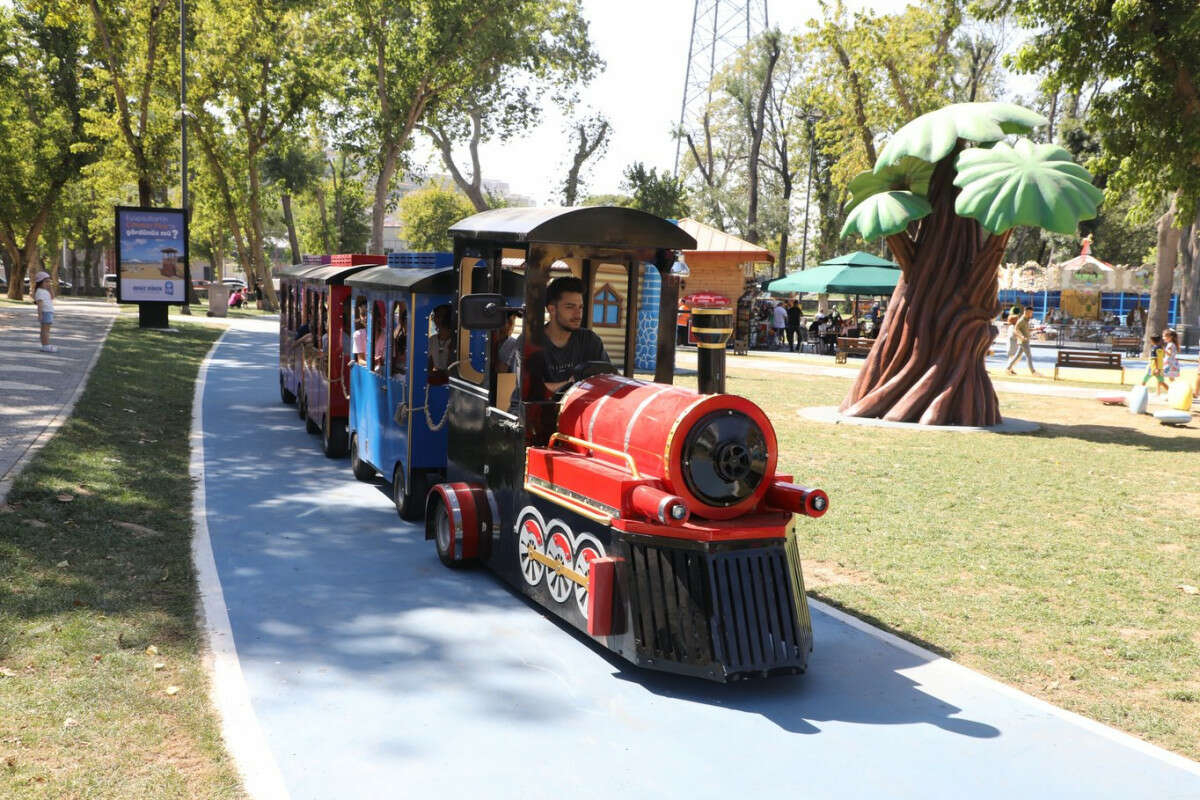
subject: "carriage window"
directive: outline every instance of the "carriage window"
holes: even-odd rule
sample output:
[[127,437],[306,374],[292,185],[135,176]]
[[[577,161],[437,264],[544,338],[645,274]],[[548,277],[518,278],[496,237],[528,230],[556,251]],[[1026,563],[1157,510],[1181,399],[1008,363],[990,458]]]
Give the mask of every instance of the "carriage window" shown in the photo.
[[323,351],[328,349],[329,315],[329,294],[322,292],[320,302],[320,309],[318,322],[316,331],[314,333],[314,344]]
[[375,301],[372,306],[370,314],[370,358],[373,372],[382,376],[385,356],[385,344],[386,340],[384,334],[385,310],[383,301]]
[[592,322],[593,326],[608,327],[619,327],[622,321],[621,316],[622,299],[609,284],[605,284],[595,294],[593,300]]
[[354,359],[359,364],[364,366],[367,362],[367,352],[368,348],[367,335],[367,311],[368,305],[366,299],[356,295],[353,299],[353,332],[351,336],[351,347],[350,351]]
[[392,349],[390,371],[392,375],[407,373],[408,351],[408,320],[406,304],[394,301],[391,305],[391,313],[389,327],[389,333]]
[[430,316],[429,333],[427,344],[428,360],[427,366],[430,383],[445,383],[450,365],[458,361],[451,309],[450,304],[441,304],[434,308]]

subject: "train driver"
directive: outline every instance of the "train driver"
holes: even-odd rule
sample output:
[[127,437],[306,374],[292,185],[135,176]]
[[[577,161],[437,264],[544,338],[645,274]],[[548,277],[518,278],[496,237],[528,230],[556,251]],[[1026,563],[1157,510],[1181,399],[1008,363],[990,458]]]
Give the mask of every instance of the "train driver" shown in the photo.
[[[593,361],[611,362],[601,340],[592,330],[582,327],[584,307],[583,296],[583,283],[579,278],[563,276],[554,280],[547,286],[546,301],[548,321],[544,329],[544,347],[528,355],[530,390],[526,397],[532,401],[551,397],[555,392],[571,383],[574,370],[583,364]],[[539,386],[543,386],[544,398],[537,396]]]

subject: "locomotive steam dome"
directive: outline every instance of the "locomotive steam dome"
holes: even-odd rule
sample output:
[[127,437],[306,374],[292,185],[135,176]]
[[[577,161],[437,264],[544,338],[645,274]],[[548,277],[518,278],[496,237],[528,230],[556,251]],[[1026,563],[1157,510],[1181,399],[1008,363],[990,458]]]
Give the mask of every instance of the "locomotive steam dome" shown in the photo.
[[661,479],[666,489],[683,498],[693,514],[711,519],[730,519],[753,510],[763,498],[775,473],[777,450],[774,429],[760,408],[745,398],[727,394],[703,395],[691,390],[606,374],[593,377],[574,385],[564,398],[559,415],[559,430],[568,435],[629,453],[642,476]]

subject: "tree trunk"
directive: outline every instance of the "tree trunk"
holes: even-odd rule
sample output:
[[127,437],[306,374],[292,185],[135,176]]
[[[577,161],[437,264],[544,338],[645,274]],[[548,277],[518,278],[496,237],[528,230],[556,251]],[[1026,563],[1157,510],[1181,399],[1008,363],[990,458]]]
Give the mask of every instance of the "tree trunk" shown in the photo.
[[1200,252],[1200,210],[1195,220],[1181,235],[1181,267],[1183,271],[1183,284],[1180,299],[1180,312],[1178,318],[1181,325],[1187,325],[1191,330],[1200,327]]
[[1159,219],[1157,225],[1157,238],[1156,267],[1152,286],[1150,303],[1144,335],[1143,354],[1149,354],[1151,336],[1160,334],[1167,326],[1170,301],[1182,230],[1175,225],[1179,190],[1172,194],[1169,208]]
[[915,242],[906,232],[888,237],[888,244],[903,273],[891,300],[878,337],[840,410],[847,415],[935,425],[991,426],[1001,422],[998,400],[985,368],[984,357],[997,332],[991,321],[995,315],[998,269],[1009,234],[986,235],[976,221],[955,215],[954,161],[961,147],[937,163],[928,194],[934,213],[922,220]]
[[331,245],[329,233],[329,225],[324,192],[319,180],[314,189],[314,195],[317,202],[321,226],[321,241],[324,253],[329,254],[333,254],[333,249]]
[[292,255],[292,264],[299,264],[302,260],[300,248],[293,219],[291,207],[291,198],[289,193],[285,191],[281,193],[281,203],[283,208],[285,223],[288,231],[289,243]]
[[260,282],[263,293],[262,304],[264,310],[275,311],[278,307],[275,290],[271,278],[270,267],[265,258],[264,249],[265,239],[262,228],[261,189],[257,161],[257,148],[248,146],[247,153],[248,173],[250,190],[249,203],[251,246],[251,262],[255,267],[255,273]]
[[[372,213],[372,225],[369,252],[375,254],[383,254],[383,225],[390,184],[396,172],[398,160],[398,148],[390,144],[383,146],[380,160],[381,168],[375,184]],[[335,211],[341,211],[339,203]],[[341,238],[341,232],[339,231],[339,245]]]

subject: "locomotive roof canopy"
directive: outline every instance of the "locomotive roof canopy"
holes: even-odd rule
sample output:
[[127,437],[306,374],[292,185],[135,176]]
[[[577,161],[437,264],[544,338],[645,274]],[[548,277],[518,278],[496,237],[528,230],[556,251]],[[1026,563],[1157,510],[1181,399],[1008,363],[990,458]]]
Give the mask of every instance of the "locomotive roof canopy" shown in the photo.
[[696,247],[695,239],[672,222],[641,210],[612,206],[525,208],[504,208],[485,211],[462,220],[450,227],[450,233],[457,238],[507,242],[573,244],[618,248],[692,249]]
[[375,266],[362,271],[346,279],[345,284],[352,287],[380,290],[397,290],[424,293],[452,293],[455,289],[455,269],[451,267],[425,269],[419,268],[396,268],[385,266]]

